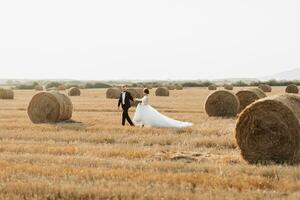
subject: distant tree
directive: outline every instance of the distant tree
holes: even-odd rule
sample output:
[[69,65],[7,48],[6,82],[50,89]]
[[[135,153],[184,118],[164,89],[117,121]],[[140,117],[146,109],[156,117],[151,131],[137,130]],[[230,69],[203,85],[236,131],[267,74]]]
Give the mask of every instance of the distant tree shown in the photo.
[[35,81],[35,83],[34,81],[32,85],[34,86],[34,87],[38,85],[39,85],[39,83]]
[[140,85],[136,83],[132,83],[131,86],[132,87],[139,87]]
[[282,85],[276,80],[270,80],[265,83],[271,86],[277,86]]
[[86,83],[85,86],[85,88],[93,88],[93,84],[91,83]]
[[105,83],[99,82],[95,82],[97,83],[87,83],[85,84],[85,88],[109,88],[112,86]]
[[232,84],[235,86],[242,87],[248,86],[248,84],[243,81],[238,81]]
[[79,85],[75,84],[67,84],[66,87],[66,89],[71,89],[69,88],[75,87],[79,88]]
[[202,85],[198,83],[194,82],[185,82],[181,85],[184,87],[201,87]]
[[6,83],[6,85],[13,85],[14,83],[14,81],[12,80],[7,80]]
[[207,87],[213,83],[209,81],[200,82],[202,81],[198,82],[183,82],[182,85],[184,87]]
[[30,84],[25,85],[27,84],[19,84],[21,85],[18,85],[17,84],[16,89],[25,90],[30,90],[34,89],[36,85],[32,84],[28,85]]
[[205,87],[209,87],[207,86],[212,85],[212,82],[208,81],[204,81],[203,83],[202,81],[202,86]]
[[51,82],[49,83],[44,87],[48,88],[57,87],[61,85],[62,85],[62,83],[56,82]]

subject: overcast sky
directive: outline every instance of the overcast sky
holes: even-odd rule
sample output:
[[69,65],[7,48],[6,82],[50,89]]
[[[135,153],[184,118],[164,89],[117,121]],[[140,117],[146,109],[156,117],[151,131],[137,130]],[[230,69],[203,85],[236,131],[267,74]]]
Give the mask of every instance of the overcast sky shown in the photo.
[[94,0],[53,0],[49,1],[41,0],[10,0],[0,2],[0,78],[32,78],[41,79],[45,78],[94,79],[211,79],[229,77],[258,77],[272,74],[294,68],[300,67],[300,1],[296,0],[193,0]]

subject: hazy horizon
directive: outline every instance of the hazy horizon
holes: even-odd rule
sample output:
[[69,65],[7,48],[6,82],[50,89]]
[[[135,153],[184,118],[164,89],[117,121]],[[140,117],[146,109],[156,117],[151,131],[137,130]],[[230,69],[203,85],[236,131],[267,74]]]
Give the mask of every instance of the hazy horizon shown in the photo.
[[231,0],[227,1],[216,0],[203,2],[194,0],[182,1],[169,1],[163,0],[145,1],[135,0],[123,1],[119,0],[103,1],[78,1],[74,0],[32,1],[11,0],[0,2],[0,23],[1,27],[0,36],[0,79],[64,79],[87,80],[141,80],[145,79],[158,80],[181,80],[239,78],[256,78],[266,76],[300,67],[300,2],[294,0],[284,1],[280,0],[246,1]]

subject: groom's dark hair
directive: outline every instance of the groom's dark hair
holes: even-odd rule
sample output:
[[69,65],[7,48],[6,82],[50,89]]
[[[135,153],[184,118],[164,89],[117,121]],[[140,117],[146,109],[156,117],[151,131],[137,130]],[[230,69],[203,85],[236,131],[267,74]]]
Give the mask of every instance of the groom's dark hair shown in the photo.
[[150,94],[149,89],[145,88],[144,91],[145,94],[149,94],[149,92]]

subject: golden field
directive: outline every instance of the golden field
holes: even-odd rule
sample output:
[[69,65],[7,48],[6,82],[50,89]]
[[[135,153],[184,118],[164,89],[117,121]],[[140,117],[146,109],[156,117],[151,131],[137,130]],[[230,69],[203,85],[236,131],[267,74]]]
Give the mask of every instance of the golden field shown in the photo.
[[[74,107],[72,120],[76,123],[40,124],[32,124],[26,113],[27,106],[31,98],[37,92],[16,90],[14,100],[0,100],[0,199],[221,199],[300,199],[300,167],[284,165],[270,165],[264,166],[247,164],[240,156],[240,152],[236,144],[234,133],[236,118],[209,118],[204,111],[204,103],[207,96],[210,92],[205,88],[193,88],[180,91],[171,91],[171,97],[155,97],[151,91],[150,103],[161,112],[173,118],[194,123],[193,127],[179,130],[173,129],[146,128],[121,126],[121,111],[117,111],[117,100],[105,99],[105,89],[82,90],[81,97],[71,97]],[[284,87],[276,87],[270,95],[284,93]],[[131,117],[135,109],[131,108]]]

